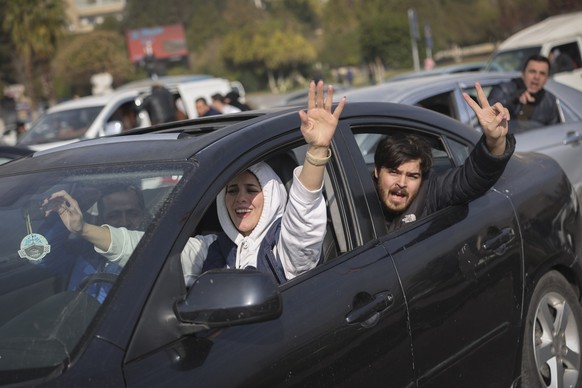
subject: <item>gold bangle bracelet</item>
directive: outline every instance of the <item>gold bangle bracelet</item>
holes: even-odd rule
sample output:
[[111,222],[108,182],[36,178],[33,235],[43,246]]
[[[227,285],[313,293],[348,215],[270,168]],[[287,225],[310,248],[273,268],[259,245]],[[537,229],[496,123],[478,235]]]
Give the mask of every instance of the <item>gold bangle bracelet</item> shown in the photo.
[[315,166],[322,166],[326,164],[329,160],[331,157],[332,153],[330,148],[328,148],[328,153],[327,157],[323,158],[316,157],[311,154],[308,151],[306,154],[306,161]]

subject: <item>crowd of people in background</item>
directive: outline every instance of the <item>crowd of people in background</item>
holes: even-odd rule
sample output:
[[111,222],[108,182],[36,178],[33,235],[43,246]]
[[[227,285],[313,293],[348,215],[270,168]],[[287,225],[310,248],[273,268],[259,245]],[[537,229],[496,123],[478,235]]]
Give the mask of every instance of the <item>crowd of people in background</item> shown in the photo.
[[198,117],[204,117],[222,114],[234,113],[251,110],[250,106],[240,101],[239,93],[233,90],[224,96],[219,93],[212,95],[210,104],[204,97],[200,97],[195,100],[195,105]]

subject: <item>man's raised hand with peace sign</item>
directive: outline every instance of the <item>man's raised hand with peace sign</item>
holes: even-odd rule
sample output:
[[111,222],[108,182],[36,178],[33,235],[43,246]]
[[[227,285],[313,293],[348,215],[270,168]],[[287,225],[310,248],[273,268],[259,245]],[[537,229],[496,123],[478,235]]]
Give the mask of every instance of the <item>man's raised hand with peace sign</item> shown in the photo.
[[475,85],[480,105],[475,101],[466,93],[462,93],[465,100],[475,113],[479,121],[486,139],[485,143],[489,151],[493,155],[500,155],[504,154],[506,146],[506,136],[508,132],[508,123],[510,119],[510,115],[508,109],[498,102],[491,106],[487,98],[484,93],[480,84],[476,81]]

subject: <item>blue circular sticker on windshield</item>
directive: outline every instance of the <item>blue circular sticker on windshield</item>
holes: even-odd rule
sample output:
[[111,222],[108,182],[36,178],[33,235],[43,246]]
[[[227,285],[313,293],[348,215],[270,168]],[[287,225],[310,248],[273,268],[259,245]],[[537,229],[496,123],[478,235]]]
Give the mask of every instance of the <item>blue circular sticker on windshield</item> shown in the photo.
[[21,249],[17,252],[21,258],[25,258],[33,262],[37,262],[43,259],[50,251],[50,246],[47,240],[44,236],[35,233],[31,233],[23,238],[20,245]]

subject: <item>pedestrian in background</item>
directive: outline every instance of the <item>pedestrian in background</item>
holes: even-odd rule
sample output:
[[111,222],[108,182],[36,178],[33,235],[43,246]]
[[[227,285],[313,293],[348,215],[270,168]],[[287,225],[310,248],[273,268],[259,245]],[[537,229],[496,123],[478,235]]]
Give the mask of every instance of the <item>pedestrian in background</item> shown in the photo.
[[241,111],[247,111],[252,109],[246,104],[240,101],[240,96],[238,92],[234,90],[233,90],[226,94],[225,99],[225,103],[229,105],[233,106],[237,108]]
[[154,125],[169,122],[176,121],[176,107],[172,93],[162,85],[159,83],[155,83],[151,89],[151,95],[145,99],[144,106],[149,115],[151,124]]
[[242,110],[238,108],[233,106],[226,103],[225,98],[222,94],[218,93],[215,94],[211,96],[212,102],[211,104],[213,108],[220,112],[224,114],[232,113],[236,113],[241,111]]
[[204,97],[200,97],[195,100],[195,105],[198,116],[199,117],[205,117],[209,116],[218,115],[222,113],[218,111],[212,107],[208,105],[208,103]]

